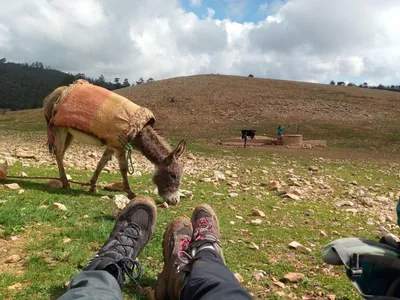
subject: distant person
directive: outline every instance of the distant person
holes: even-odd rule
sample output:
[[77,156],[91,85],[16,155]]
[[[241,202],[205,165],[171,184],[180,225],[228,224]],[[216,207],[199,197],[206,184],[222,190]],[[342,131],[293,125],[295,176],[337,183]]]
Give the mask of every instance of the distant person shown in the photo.
[[277,138],[278,144],[282,144],[283,143],[282,140],[284,133],[285,130],[283,126],[279,126],[277,132]]
[[[210,300],[215,299],[221,300],[228,299],[242,300],[253,299],[250,295],[239,283],[235,277],[225,264],[221,247],[219,222],[215,212],[209,205],[203,204],[196,207],[193,212],[190,220],[186,217],[178,217],[171,221],[163,236],[163,244],[164,267],[158,278],[156,286],[156,299]],[[68,291],[58,299],[64,300],[73,299],[122,299],[121,289],[124,285],[126,275],[135,282],[141,275],[141,265],[136,259],[151,237],[156,226],[157,209],[153,200],[148,197],[137,197],[121,213],[108,239],[103,246],[82,271],[72,278]],[[136,267],[137,275],[133,275]]]

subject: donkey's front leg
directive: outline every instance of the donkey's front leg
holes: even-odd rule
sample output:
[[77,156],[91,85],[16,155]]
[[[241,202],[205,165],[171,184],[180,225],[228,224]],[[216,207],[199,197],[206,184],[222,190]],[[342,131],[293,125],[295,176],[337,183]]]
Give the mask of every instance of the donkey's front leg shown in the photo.
[[128,198],[131,199],[135,198],[136,196],[137,195],[131,191],[128,178],[128,165],[126,157],[126,151],[125,151],[121,149],[119,150],[118,151],[117,156],[119,164],[120,170],[122,176],[124,188],[125,192],[128,194]]
[[96,182],[101,172],[107,163],[111,158],[115,151],[113,148],[109,147],[107,147],[102,156],[102,157],[98,163],[95,171],[90,181],[91,186],[90,191],[91,192],[97,192]]

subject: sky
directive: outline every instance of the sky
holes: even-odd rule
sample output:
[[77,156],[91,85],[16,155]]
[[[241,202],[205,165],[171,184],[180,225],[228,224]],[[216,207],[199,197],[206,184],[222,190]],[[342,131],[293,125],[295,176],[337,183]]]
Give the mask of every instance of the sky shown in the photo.
[[74,73],[81,72],[92,77],[99,77],[101,73],[109,80],[113,81],[115,77],[126,78],[133,82],[141,77],[159,79],[188,75],[216,73],[246,76],[252,74],[257,77],[326,83],[330,80],[374,84],[400,84],[400,0],[377,1],[373,0],[194,0],[117,0],[29,0],[7,1],[3,0],[0,12],[0,56],[16,62],[29,62],[40,61],[56,69]]

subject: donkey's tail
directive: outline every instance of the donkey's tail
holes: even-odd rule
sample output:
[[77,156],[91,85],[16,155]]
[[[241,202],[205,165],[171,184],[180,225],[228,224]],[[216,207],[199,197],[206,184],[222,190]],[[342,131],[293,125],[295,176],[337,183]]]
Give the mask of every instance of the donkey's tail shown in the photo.
[[48,141],[47,141],[49,152],[54,155],[55,150],[55,146],[54,125],[52,121],[54,115],[55,109],[55,107],[61,96],[63,92],[67,87],[66,86],[62,86],[57,88],[44,99],[43,107],[44,111],[44,114],[47,125],[47,131]]

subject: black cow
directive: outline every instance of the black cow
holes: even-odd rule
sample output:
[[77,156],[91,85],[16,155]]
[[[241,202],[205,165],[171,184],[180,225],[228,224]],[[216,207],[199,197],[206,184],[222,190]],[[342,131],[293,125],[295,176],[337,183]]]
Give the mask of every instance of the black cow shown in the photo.
[[241,130],[242,135],[242,139],[244,139],[244,148],[246,148],[247,141],[247,137],[251,137],[249,138],[254,139],[256,131],[257,130]]

